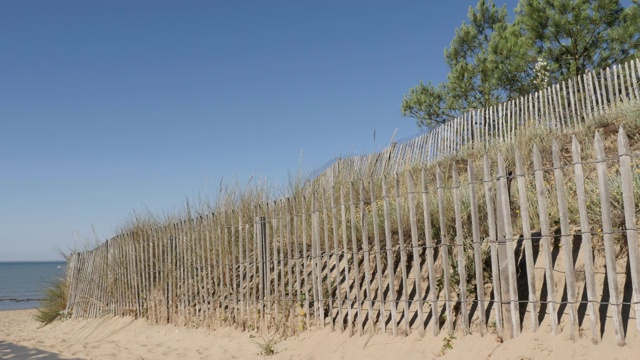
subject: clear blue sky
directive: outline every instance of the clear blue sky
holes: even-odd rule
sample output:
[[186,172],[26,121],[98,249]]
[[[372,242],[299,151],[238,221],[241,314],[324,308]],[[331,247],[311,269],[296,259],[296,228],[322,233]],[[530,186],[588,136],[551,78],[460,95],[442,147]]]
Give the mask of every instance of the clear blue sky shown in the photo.
[[[337,156],[375,151],[387,145],[395,129],[397,139],[419,132],[412,120],[400,117],[400,103],[405,92],[420,80],[442,82],[448,72],[442,55],[474,1],[111,1],[42,1],[6,0],[0,2],[0,207],[0,261],[57,259],[56,247],[66,251],[94,239],[92,226],[100,241],[110,237],[133,211],[147,208],[159,214],[181,206],[186,198],[214,191],[221,180],[246,182],[252,174],[284,184],[289,171],[311,171]],[[507,7],[512,11],[517,1],[509,0]]]

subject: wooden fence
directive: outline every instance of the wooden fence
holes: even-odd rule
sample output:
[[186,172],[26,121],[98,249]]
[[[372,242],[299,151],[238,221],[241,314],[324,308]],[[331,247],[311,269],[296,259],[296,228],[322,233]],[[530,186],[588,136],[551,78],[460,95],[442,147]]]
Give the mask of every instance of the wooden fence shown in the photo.
[[364,174],[402,171],[404,167],[431,163],[455,153],[466,147],[486,148],[498,142],[512,141],[516,133],[525,127],[532,126],[550,128],[560,131],[572,131],[581,127],[585,122],[607,113],[621,103],[631,101],[640,101],[640,58],[597,71],[588,72],[576,78],[559,83],[537,92],[488,108],[471,110],[459,117],[434,128],[430,131],[417,136],[394,143],[380,153],[376,153],[335,159],[313,174],[313,178],[325,179],[327,184],[342,169],[348,168],[351,173]]
[[153,322],[200,326],[232,325],[248,330],[294,332],[306,329],[329,327],[354,333],[385,332],[404,335],[414,331],[495,333],[505,339],[544,327],[555,333],[568,332],[576,339],[583,330],[597,343],[605,330],[613,330],[620,346],[625,342],[630,318],[640,331],[640,271],[635,197],[640,194],[639,154],[632,151],[623,129],[613,134],[604,141],[598,133],[592,143],[584,144],[586,157],[576,137],[571,147],[539,144],[526,153],[486,155],[481,162],[455,163],[448,168],[411,168],[395,175],[364,178],[348,183],[340,183],[295,197],[253,206],[251,215],[229,208],[162,227],[141,227],[113,238],[93,250],[72,254],[68,265],[69,297],[67,312],[74,318],[97,317],[105,314],[142,316]]

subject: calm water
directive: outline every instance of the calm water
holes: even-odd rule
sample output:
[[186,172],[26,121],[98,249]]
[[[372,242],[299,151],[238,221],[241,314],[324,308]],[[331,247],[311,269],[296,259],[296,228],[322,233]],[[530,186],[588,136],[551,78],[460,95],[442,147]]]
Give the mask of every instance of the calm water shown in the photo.
[[9,310],[35,308],[40,306],[39,300],[43,297],[44,290],[48,287],[50,282],[55,279],[64,276],[66,262],[0,262],[0,310]]

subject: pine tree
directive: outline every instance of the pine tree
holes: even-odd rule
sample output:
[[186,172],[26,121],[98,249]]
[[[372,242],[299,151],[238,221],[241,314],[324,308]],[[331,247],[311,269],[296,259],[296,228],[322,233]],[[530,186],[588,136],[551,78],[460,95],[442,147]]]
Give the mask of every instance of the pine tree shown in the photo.
[[619,0],[520,0],[514,21],[509,24],[506,6],[499,8],[490,0],[480,0],[475,8],[469,8],[468,21],[456,30],[454,38],[449,48],[445,49],[445,60],[450,69],[446,82],[438,85],[420,83],[406,94],[402,103],[402,114],[416,119],[419,126],[425,128],[441,123],[471,109],[487,107],[540,89],[546,86],[578,75],[590,70],[608,67],[637,56],[640,52],[640,0],[631,0],[632,4],[625,8]]
[[608,67],[615,63],[622,62],[634,56],[640,48],[640,8],[637,0],[631,6],[624,8],[619,0],[521,0],[516,12],[516,21],[520,21],[527,36],[532,44],[534,55],[547,62],[551,82],[555,82],[576,76],[590,70]]
[[410,90],[403,100],[402,107],[402,114],[416,119],[420,127],[428,127],[445,121],[471,108],[483,108],[500,102],[527,91],[526,79],[530,78],[535,61],[528,52],[521,28],[517,23],[509,24],[506,5],[499,8],[490,0],[480,0],[475,8],[469,8],[468,16],[469,22],[463,24],[458,28],[449,48],[445,49],[445,60],[450,69],[446,82],[435,86],[430,82],[426,84],[422,82]]

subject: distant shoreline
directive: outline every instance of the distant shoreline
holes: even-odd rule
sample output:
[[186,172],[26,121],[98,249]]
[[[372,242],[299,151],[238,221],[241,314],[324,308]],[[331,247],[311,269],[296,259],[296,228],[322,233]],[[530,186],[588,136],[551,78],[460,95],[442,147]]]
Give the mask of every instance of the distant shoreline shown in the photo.
[[38,309],[38,307],[33,307],[35,308],[30,308],[12,309],[0,309],[0,312],[31,312]]

